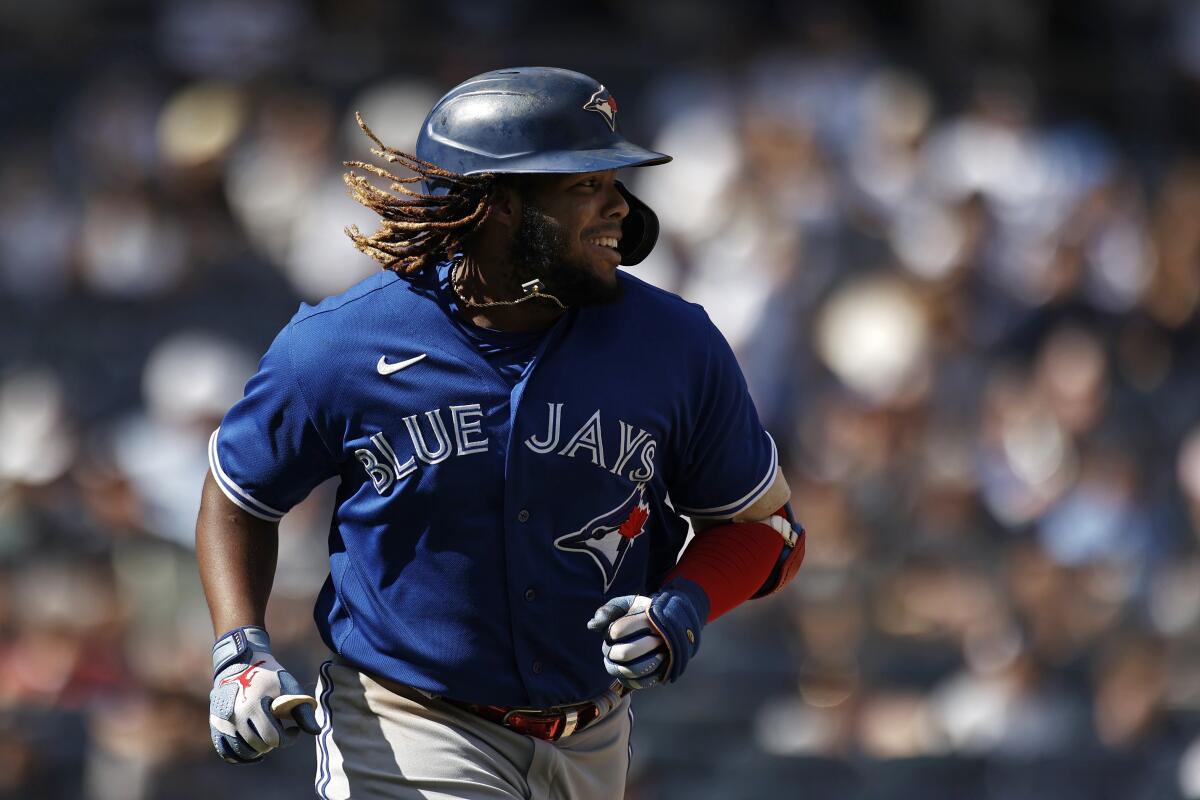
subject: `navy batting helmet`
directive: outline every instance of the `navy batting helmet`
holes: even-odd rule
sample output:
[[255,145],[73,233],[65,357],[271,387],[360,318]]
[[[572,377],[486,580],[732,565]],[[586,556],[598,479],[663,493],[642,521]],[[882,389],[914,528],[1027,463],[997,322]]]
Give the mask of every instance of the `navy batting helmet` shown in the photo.
[[[416,157],[463,176],[487,173],[529,174],[546,173],[580,173],[659,164],[672,160],[670,156],[632,144],[617,131],[617,102],[602,84],[583,74],[559,68],[525,67],[493,71],[471,78],[448,92],[431,110],[422,127],[416,145]],[[617,186],[631,208],[623,223],[619,249],[624,265],[640,263],[654,247],[660,225],[654,212],[618,182]],[[433,193],[447,192],[448,186],[435,181],[426,188]]]

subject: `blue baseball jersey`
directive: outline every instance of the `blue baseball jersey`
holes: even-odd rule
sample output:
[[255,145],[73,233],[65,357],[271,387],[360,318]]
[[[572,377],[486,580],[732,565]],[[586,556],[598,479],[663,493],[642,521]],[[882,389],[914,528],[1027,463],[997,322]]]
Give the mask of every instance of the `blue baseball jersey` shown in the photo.
[[623,294],[615,303],[569,310],[541,336],[490,334],[457,317],[446,265],[407,280],[385,271],[314,307],[303,306],[266,352],[241,401],[230,410],[209,443],[211,473],[230,500],[257,517],[275,521],[319,483],[335,475],[341,479],[329,535],[330,570],[314,612],[325,644],[362,670],[441,695],[478,703],[542,707],[595,697],[612,682],[602,665],[602,634],[585,628],[596,609],[611,597],[653,591],[678,558],[689,527],[681,515],[725,519],[750,506],[770,488],[777,470],[777,450],[760,422],[733,354],[702,308],[620,272]]

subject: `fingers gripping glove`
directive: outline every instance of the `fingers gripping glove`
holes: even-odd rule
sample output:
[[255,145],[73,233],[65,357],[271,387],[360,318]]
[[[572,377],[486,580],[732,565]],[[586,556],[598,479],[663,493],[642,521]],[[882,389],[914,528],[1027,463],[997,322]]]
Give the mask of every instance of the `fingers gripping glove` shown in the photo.
[[267,632],[259,627],[243,627],[231,631],[220,637],[213,647],[214,684],[210,696],[210,732],[216,752],[226,762],[240,764],[256,762],[272,749],[293,743],[300,729],[314,735],[320,732],[314,714],[315,701],[304,693],[299,684],[273,657]]
[[678,578],[665,585],[662,591],[651,596],[629,595],[615,598],[599,608],[587,627],[592,630],[602,630],[606,633],[602,651],[606,670],[626,687],[632,689],[649,688],[661,682],[677,680],[699,647],[701,630],[708,616],[709,602],[703,590],[692,581]]

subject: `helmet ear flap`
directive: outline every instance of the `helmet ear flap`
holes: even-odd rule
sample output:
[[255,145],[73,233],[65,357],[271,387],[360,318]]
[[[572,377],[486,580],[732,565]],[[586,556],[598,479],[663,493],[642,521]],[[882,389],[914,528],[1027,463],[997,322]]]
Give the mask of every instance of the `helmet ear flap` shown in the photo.
[[621,264],[627,266],[636,265],[645,259],[654,247],[659,233],[659,220],[650,207],[641,201],[618,180],[616,186],[629,206],[629,212],[622,223],[622,233],[618,248],[621,255]]

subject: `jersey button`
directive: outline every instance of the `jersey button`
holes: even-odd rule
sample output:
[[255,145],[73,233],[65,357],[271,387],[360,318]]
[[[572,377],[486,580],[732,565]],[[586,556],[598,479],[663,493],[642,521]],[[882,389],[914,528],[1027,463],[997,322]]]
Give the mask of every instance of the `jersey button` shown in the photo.
[[517,516],[517,520],[522,523],[528,522],[530,516],[529,510],[523,509],[518,512]]
[[532,671],[536,674],[540,674],[542,670],[542,666],[539,660],[534,660],[531,665]]
[[524,597],[526,601],[533,602],[536,598],[536,591],[532,588],[527,588],[524,593]]

